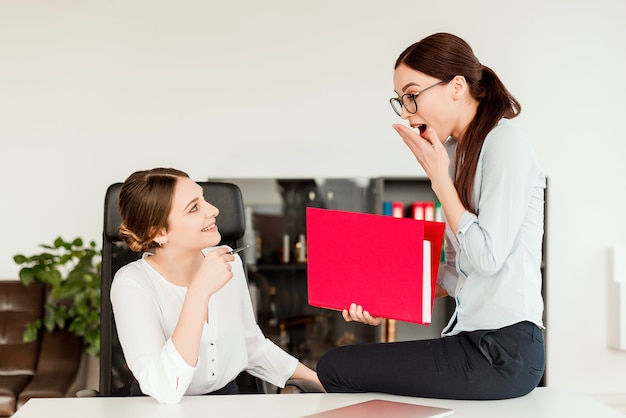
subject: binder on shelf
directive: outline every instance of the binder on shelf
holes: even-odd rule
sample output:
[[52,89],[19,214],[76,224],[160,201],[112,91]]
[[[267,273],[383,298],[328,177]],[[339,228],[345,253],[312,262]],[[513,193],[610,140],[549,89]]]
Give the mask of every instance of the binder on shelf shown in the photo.
[[435,203],[431,201],[417,201],[412,203],[412,215],[413,219],[420,220],[435,221]]
[[392,216],[397,217],[403,217],[404,215],[404,206],[403,202],[399,201],[395,201],[393,202],[392,203]]
[[389,201],[384,201],[383,204],[382,214],[387,216],[391,216],[393,212],[393,202]]
[[402,201],[384,201],[383,204],[383,215],[398,217],[404,217],[404,205]]
[[[436,200],[434,208],[434,220],[437,222],[443,222],[443,210],[440,202]],[[446,239],[444,235],[444,241],[443,239],[442,247],[440,253],[440,262],[444,264],[446,259],[445,248]]]
[[315,208],[308,207],[306,211],[308,250],[307,282],[309,305],[318,307],[339,310],[348,308],[352,302],[362,305],[371,315],[428,325],[431,320],[439,261],[439,250],[442,246],[444,223],[381,215]]

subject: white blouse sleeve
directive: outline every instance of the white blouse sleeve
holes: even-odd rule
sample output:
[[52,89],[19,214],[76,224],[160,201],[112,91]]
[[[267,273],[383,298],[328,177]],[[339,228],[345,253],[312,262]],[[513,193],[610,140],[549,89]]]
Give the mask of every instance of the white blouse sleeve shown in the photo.
[[161,312],[156,302],[155,289],[151,287],[148,280],[144,280],[146,273],[131,264],[119,270],[112,284],[111,299],[118,335],[126,361],[138,382],[143,393],[153,397],[160,403],[172,404],[179,402],[186,391],[194,375],[195,368],[187,364],[177,351],[170,338],[166,338],[160,324]]

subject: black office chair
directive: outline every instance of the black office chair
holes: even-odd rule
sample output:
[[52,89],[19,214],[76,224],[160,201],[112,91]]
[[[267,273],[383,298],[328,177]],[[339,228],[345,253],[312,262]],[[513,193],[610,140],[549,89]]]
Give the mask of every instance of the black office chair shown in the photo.
[[[110,300],[111,283],[117,270],[124,265],[139,258],[140,254],[130,250],[118,235],[118,228],[121,222],[118,205],[118,199],[121,183],[115,183],[107,189],[105,199],[102,260],[101,301],[101,326],[100,379],[99,396],[127,396],[140,395],[139,387],[125,361],[118,338]],[[208,201],[220,209],[218,223],[222,240],[220,244],[225,244],[235,248],[241,245],[245,227],[244,208],[240,189],[234,183],[200,182]],[[236,379],[241,393],[268,393],[268,383],[245,372]]]

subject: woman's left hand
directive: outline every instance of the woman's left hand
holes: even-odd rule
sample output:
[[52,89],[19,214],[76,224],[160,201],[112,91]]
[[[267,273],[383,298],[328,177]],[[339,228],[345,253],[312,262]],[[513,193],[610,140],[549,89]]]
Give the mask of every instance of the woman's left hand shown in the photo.
[[439,179],[444,179],[449,178],[449,170],[450,160],[448,154],[436,132],[433,127],[428,127],[422,135],[417,133],[420,132],[400,124],[394,124],[393,127],[399,134],[412,152],[432,182],[435,182]]
[[369,312],[364,310],[362,306],[352,303],[349,309],[343,309],[342,313],[344,320],[347,322],[355,321],[370,325],[375,326],[379,325],[382,321],[383,318],[371,316]]

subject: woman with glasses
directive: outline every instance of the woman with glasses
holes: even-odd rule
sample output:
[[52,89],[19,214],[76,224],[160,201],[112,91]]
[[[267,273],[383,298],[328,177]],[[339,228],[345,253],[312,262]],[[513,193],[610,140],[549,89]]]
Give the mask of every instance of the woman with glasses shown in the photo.
[[[528,140],[511,120],[519,114],[521,107],[492,69],[481,64],[465,41],[451,34],[436,33],[410,46],[397,58],[393,79],[396,96],[391,99],[392,109],[409,124],[392,125],[423,168],[442,207],[446,224],[446,259],[439,269],[437,297],[450,295],[456,301],[456,308],[440,339],[345,346],[332,349],[323,355],[317,366],[318,376],[328,392],[380,392],[410,396],[461,399],[502,399],[526,395],[540,382],[545,366],[542,317],[541,274],[545,178]],[[358,300],[342,313],[346,320],[378,325],[382,318],[373,317]]]
[[178,403],[184,395],[223,394],[239,393],[235,379],[243,369],[281,388],[290,377],[304,379],[320,385],[315,372],[265,338],[255,320],[241,258],[228,247],[218,245],[221,240],[218,224],[219,209],[205,201],[202,187],[190,179],[186,173],[175,169],[157,168],[132,173],[122,185],[119,195],[119,206],[122,221],[119,232],[131,250],[143,253],[143,257],[121,268],[116,274],[111,286],[111,300],[120,342],[128,365],[140,386],[140,391],[162,403]]

